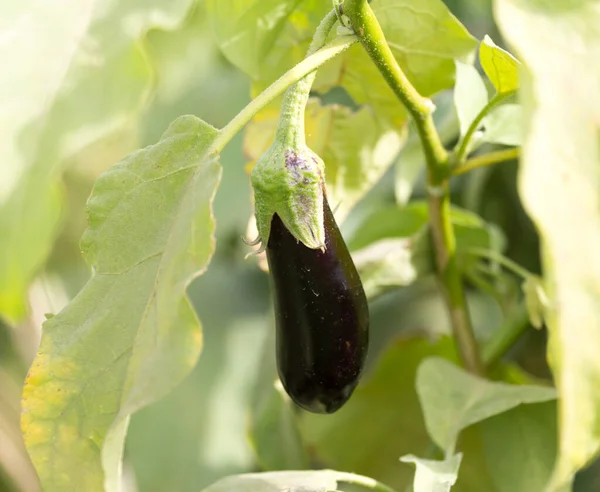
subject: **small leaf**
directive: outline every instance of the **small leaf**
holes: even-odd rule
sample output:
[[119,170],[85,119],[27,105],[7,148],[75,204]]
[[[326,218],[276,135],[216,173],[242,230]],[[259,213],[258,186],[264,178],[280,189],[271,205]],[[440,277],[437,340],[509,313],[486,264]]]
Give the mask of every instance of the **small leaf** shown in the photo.
[[550,302],[545,292],[543,281],[540,277],[533,275],[527,277],[523,283],[522,287],[525,297],[525,303],[531,324],[536,328],[541,329],[543,326],[547,310],[550,308]]
[[456,482],[462,458],[462,453],[458,453],[450,458],[442,461],[430,460],[419,458],[413,455],[406,455],[400,458],[400,461],[407,463],[414,463],[416,467],[414,482],[413,488],[414,492],[449,492],[451,488]]
[[525,403],[543,402],[557,398],[554,388],[533,386],[515,386],[502,383],[490,382],[467,373],[453,364],[441,358],[431,357],[422,362],[417,373],[416,386],[429,434],[436,444],[448,454],[452,454],[460,432],[471,425]]
[[377,482],[370,478],[352,474],[330,470],[320,470],[318,471],[285,471],[245,474],[231,476],[223,479],[206,488],[201,492],[331,492],[335,492],[340,484],[346,483],[359,484],[361,490],[375,489]]
[[517,104],[506,104],[497,108],[483,119],[483,125],[485,129],[482,136],[481,142],[495,143],[513,146],[520,146],[522,141],[522,125],[523,121],[522,110],[521,106]]
[[488,102],[488,97],[487,90],[483,81],[476,68],[471,65],[456,61],[456,83],[454,91],[454,102],[460,125],[460,135],[463,137],[472,123],[476,118]]
[[158,143],[127,156],[98,179],[88,203],[89,228],[82,238],[81,245],[85,258],[94,267],[94,275],[73,301],[57,315],[45,322],[40,349],[29,372],[23,393],[22,427],[25,443],[45,491],[116,489],[119,482],[124,440],[130,414],[165,395],[186,376],[197,361],[202,341],[200,324],[185,294],[187,285],[206,268],[214,250],[212,201],[220,176],[217,156],[210,154],[210,145],[218,133],[214,128],[192,116],[184,116],[174,121]]
[[551,305],[545,320],[549,331],[548,357],[559,394],[559,454],[552,482],[547,490],[552,492],[568,488],[575,472],[586,465],[600,450],[600,399],[598,395],[600,380],[600,257],[597,253],[600,249],[600,106],[598,54],[600,50],[600,12],[596,2],[575,1],[567,2],[498,0],[496,4],[497,20],[506,38],[515,48],[527,69],[523,71],[523,89],[520,96],[523,106],[526,133],[519,168],[520,198],[540,233],[543,255],[544,283]]
[[518,72],[520,63],[516,58],[506,51],[496,45],[490,37],[486,35],[480,45],[479,56],[480,62],[486,74],[496,89],[497,93],[502,94],[513,92],[517,90],[519,86],[519,76]]
[[372,299],[384,293],[390,289],[410,285],[419,278],[434,271],[431,259],[431,253],[429,239],[426,234],[418,234],[413,237],[404,239],[396,238],[380,240],[352,253],[352,257],[360,275],[367,298]]

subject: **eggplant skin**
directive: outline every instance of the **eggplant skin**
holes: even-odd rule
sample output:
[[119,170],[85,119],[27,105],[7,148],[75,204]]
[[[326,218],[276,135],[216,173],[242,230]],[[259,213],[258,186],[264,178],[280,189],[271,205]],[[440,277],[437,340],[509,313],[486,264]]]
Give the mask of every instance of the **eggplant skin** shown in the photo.
[[326,199],[324,200],[325,250],[308,248],[291,234],[277,215],[273,216],[268,244],[266,249],[275,302],[277,363],[279,376],[285,389],[295,403],[306,410],[316,413],[333,413],[344,405],[357,385],[367,355],[369,336],[369,315],[367,301],[361,281]]

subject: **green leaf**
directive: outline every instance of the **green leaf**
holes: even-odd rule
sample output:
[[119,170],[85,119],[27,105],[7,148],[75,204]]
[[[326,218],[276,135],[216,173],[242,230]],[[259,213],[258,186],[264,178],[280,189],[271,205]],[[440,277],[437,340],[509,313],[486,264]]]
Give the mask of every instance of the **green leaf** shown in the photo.
[[351,254],[359,274],[368,299],[372,299],[384,293],[390,289],[410,285],[419,278],[434,271],[431,259],[431,249],[428,235],[424,231],[409,238],[392,238],[379,240]]
[[480,62],[487,76],[494,86],[498,94],[503,94],[513,92],[517,90],[519,86],[519,61],[509,53],[496,45],[490,37],[486,35],[480,45],[479,54]]
[[360,485],[360,490],[372,490],[376,488],[376,481],[367,477],[330,470],[320,470],[318,471],[286,471],[245,474],[227,477],[206,488],[201,492],[328,492],[336,490],[340,485],[347,483]]
[[506,104],[497,108],[484,118],[482,123],[485,129],[481,138],[481,142],[495,143],[513,146],[520,146],[522,142],[522,109],[521,105],[515,104]]
[[423,412],[428,433],[437,445],[448,455],[452,455],[460,432],[471,425],[525,403],[533,403],[547,401],[557,397],[554,388],[523,385],[519,386],[490,382],[467,373],[453,364],[441,358],[431,357],[422,362],[417,373],[416,385]]
[[487,90],[483,81],[476,68],[472,65],[456,61],[456,82],[454,92],[454,101],[460,125],[460,134],[463,138],[470,126],[479,114],[488,103],[488,97]]
[[413,488],[414,492],[449,492],[451,488],[456,482],[462,458],[462,453],[459,453],[446,460],[440,461],[423,459],[412,455],[407,455],[400,458],[400,461],[407,463],[414,463],[416,466],[415,476]]
[[[221,49],[232,62],[251,76],[258,84],[256,88],[261,89],[304,58],[310,40],[319,22],[331,7],[330,3],[317,0],[208,0],[208,9]],[[428,96],[454,85],[454,59],[470,61],[477,42],[440,0],[423,0],[416,10],[411,0],[374,0],[372,6],[396,58],[410,80],[424,96]],[[357,103],[370,105],[378,118],[383,118],[399,129],[406,120],[405,110],[363,49],[357,45],[348,50],[347,54],[320,69],[314,90],[325,92],[337,85],[344,87]]]
[[519,406],[483,421],[479,425],[482,435],[486,464],[497,492],[523,492],[542,491],[550,477],[556,454],[556,428],[557,424],[556,401]]
[[455,72],[454,61],[459,60],[466,62],[472,59],[473,51],[478,43],[440,0],[421,0],[416,8],[413,0],[373,0],[372,6],[385,34],[388,43],[395,57],[409,79],[422,95],[429,96],[453,85]]
[[302,443],[295,415],[295,407],[280,382],[276,381],[272,389],[257,407],[251,421],[250,436],[255,452],[262,469],[268,470],[299,469],[308,468],[309,464],[308,454]]
[[[381,239],[390,238],[411,238],[422,232],[428,226],[428,210],[427,203],[423,201],[413,201],[405,207],[394,206],[382,207],[375,211],[364,219],[354,235],[347,240],[350,250],[358,250]],[[451,219],[456,231],[458,253],[467,251],[471,248],[479,247],[490,248],[498,239],[498,232],[476,214],[458,207],[451,207]]]
[[540,234],[543,252],[544,286],[551,304],[546,320],[549,331],[549,359],[559,393],[559,453],[553,481],[547,490],[554,491],[569,487],[574,472],[587,464],[600,450],[600,399],[598,395],[600,380],[600,360],[597,349],[600,345],[600,232],[600,133],[599,129],[600,97],[597,90],[600,73],[597,55],[600,49],[600,13],[595,2],[511,1],[497,1],[497,18],[506,38],[524,62],[521,97],[526,130],[519,170],[520,197]]
[[173,122],[157,144],[131,154],[99,178],[88,203],[89,228],[82,238],[81,245],[85,258],[94,269],[94,275],[75,299],[62,312],[45,322],[40,350],[30,370],[24,389],[22,427],[26,445],[45,490],[114,490],[119,482],[124,439],[131,414],[163,396],[182,380],[196,363],[201,347],[201,326],[185,295],[187,284],[206,268],[214,248],[211,202],[221,173],[216,156],[210,153],[210,145],[217,135],[217,130],[193,116],[184,116]]
[[[470,62],[477,43],[441,0],[421,0],[417,10],[412,0],[374,0],[371,5],[384,32],[387,42],[400,66],[410,81],[423,96],[430,96],[453,86],[455,75],[454,60]],[[329,70],[336,72],[337,78],[330,74],[320,80],[335,80],[337,84],[342,85],[358,104],[370,104],[378,115],[383,116],[395,126],[399,127],[407,117],[404,108],[400,103],[362,47],[357,45],[349,50],[343,59],[337,60],[337,67],[332,66]],[[316,90],[324,90],[330,86],[317,79]]]
[[403,491],[414,475],[408,467],[398,466],[398,456],[415,452],[425,452],[429,441],[423,424],[414,382],[416,368],[423,357],[434,354],[454,357],[453,341],[445,338],[436,344],[423,340],[397,340],[387,348],[371,375],[363,379],[346,405],[340,410],[324,419],[304,412],[301,416],[301,430],[305,441],[318,461],[326,466],[351,470],[374,477]]
[[269,83],[275,79],[304,58],[315,30],[320,21],[331,8],[331,3],[315,0],[206,0],[207,11],[215,34],[223,52],[228,59],[254,79]]
[[0,59],[5,75],[0,83],[0,152],[3,156],[3,169],[0,190],[0,228],[5,237],[0,246],[0,313],[15,322],[25,314],[25,293],[31,280],[44,263],[54,241],[61,212],[62,196],[59,179],[70,157],[91,143],[122,128],[138,115],[147,102],[154,76],[150,61],[141,41],[148,29],[171,27],[181,21],[191,5],[191,0],[177,0],[173,2],[146,2],[143,8],[135,1],[110,2],[99,0],[72,1],[68,0],[58,10],[49,6],[32,9],[21,6],[16,8],[5,2],[0,8],[0,18],[10,27],[11,42],[0,45]]
[[[309,100],[305,116],[305,129],[308,146],[325,161],[328,200],[336,210],[336,220],[341,221],[355,204],[375,185],[393,162],[401,147],[404,135],[377,119],[373,111],[366,106],[355,112],[346,107],[335,105],[324,106],[315,98]],[[277,124],[278,113],[274,108],[270,107],[258,115],[249,125],[244,136],[244,148],[246,156],[253,161],[259,158],[272,142]]]

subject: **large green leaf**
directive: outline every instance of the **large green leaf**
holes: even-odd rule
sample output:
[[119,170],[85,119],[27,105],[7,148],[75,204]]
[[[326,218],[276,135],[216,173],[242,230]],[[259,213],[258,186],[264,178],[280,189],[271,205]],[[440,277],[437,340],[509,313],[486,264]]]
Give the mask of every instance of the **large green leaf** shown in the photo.
[[417,375],[416,385],[429,434],[435,442],[447,455],[452,456],[460,431],[476,423],[525,403],[535,403],[556,399],[556,393],[554,388],[523,385],[519,386],[487,381],[472,375],[443,359],[431,357],[427,359],[420,365]]
[[550,402],[522,405],[483,421],[478,425],[481,431],[486,464],[497,492],[521,492],[542,491],[550,477],[556,454],[556,402]]
[[600,104],[600,67],[597,62],[600,52],[600,10],[597,2],[575,1],[565,2],[496,0],[496,15],[505,35],[523,62],[521,100],[524,106],[525,134],[519,180],[521,197],[541,236],[543,252],[545,289],[551,299],[546,319],[550,334],[548,355],[559,393],[559,454],[553,482],[548,490],[560,490],[570,483],[573,473],[585,465],[600,449],[600,360],[597,349],[600,345],[600,240],[600,138],[599,126]]
[[196,362],[201,348],[200,324],[185,295],[188,283],[205,269],[214,249],[211,204],[220,175],[217,157],[210,152],[210,146],[218,132],[194,116],[185,116],[173,122],[158,144],[135,152],[113,167],[98,180],[88,204],[89,227],[81,241],[84,257],[94,269],[94,275],[77,297],[62,311],[45,323],[40,350],[31,368],[24,388],[22,426],[25,442],[45,490],[117,490],[124,438],[131,413],[165,395],[189,372]]
[[52,245],[61,211],[61,192],[58,180],[68,157],[92,142],[124,126],[138,113],[148,100],[153,74],[147,55],[140,40],[148,29],[155,27],[169,28],[181,21],[191,4],[191,0],[178,0],[167,3],[157,0],[140,4],[135,0],[112,2],[103,0],[63,1],[61,7],[37,5],[33,8],[24,4],[14,8],[9,1],[0,6],[0,17],[9,27],[10,41],[0,45],[0,60],[5,75],[0,83],[0,94],[8,99],[0,99],[0,152],[3,156],[0,192],[0,229],[5,237],[0,247],[0,313],[12,320],[18,320],[25,312],[24,296],[29,283],[46,258]]
[[[341,221],[360,198],[375,185],[392,163],[399,151],[403,140],[403,135],[377,119],[372,109],[364,107],[355,112],[346,107],[338,105],[323,106],[317,98],[309,99],[306,111],[305,118],[307,145],[325,161],[327,192],[330,205],[336,208],[336,220]],[[254,161],[269,147],[273,140],[279,112],[272,106],[259,114],[247,128],[244,138],[244,148],[246,156]]]
[[[413,0],[374,0],[371,5],[385,34],[388,43],[396,59],[408,78],[420,93],[425,96],[430,96],[453,85],[455,73],[454,59],[469,62],[476,45],[476,41],[440,0],[421,0],[416,9]],[[316,88],[322,90],[328,89],[331,79],[335,80],[335,85],[342,85],[358,104],[370,104],[379,116],[383,116],[399,128],[405,119],[404,109],[364,50],[359,46],[355,46],[342,58],[329,68],[325,67],[322,79],[317,79]],[[331,70],[335,70],[336,77],[332,77]]]
[[231,62],[255,79],[269,83],[304,58],[314,32],[320,21],[331,8],[331,3],[318,0],[207,0],[206,5],[213,29],[223,52]]
[[[304,56],[310,40],[320,20],[331,7],[331,3],[315,0],[208,0],[209,13],[219,42],[224,53],[232,62],[251,76],[263,88],[287,69],[299,62]],[[419,8],[415,9],[413,2],[408,0],[374,0],[372,5],[396,58],[411,81],[423,95],[428,96],[452,86],[454,77],[454,59],[469,60],[476,46],[476,41],[440,0],[426,0],[419,2]],[[358,104],[370,104],[378,117],[383,117],[399,128],[407,118],[403,107],[362,48],[356,45],[343,56],[321,69],[315,85],[317,91],[326,91],[334,86],[343,86]]]
[[[414,384],[416,369],[423,357],[436,354],[454,358],[453,342],[445,337],[437,343],[414,339],[396,340],[387,350],[370,376],[361,383],[347,404],[334,414],[325,418],[310,414],[302,414],[301,429],[308,446],[313,451],[318,462],[327,466],[350,470],[373,477],[394,487],[398,490],[404,490],[412,481],[413,471],[398,461],[400,456],[411,453],[425,454],[432,449],[426,433]],[[483,491],[491,489],[479,462],[463,470],[462,475],[479,485]],[[477,453],[479,449],[468,447],[462,451],[468,454],[471,449]]]

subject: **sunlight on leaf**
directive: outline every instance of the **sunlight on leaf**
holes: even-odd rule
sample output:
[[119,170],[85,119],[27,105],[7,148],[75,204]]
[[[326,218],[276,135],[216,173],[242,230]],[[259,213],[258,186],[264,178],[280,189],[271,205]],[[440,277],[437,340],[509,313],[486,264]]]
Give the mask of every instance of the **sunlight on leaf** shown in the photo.
[[25,441],[45,491],[80,490],[115,490],[119,481],[124,438],[130,415],[169,392],[195,366],[201,347],[201,326],[185,294],[188,283],[205,269],[214,249],[214,226],[211,205],[220,174],[217,157],[208,153],[217,131],[194,116],[184,116],[173,122],[158,143],[127,156],[98,179],[88,203],[89,228],[82,239],[81,245],[85,258],[94,269],[94,275],[77,297],[62,311],[45,322],[40,350],[29,372],[23,393],[22,428]]
[[523,61],[521,101],[523,105],[526,132],[520,166],[519,191],[525,207],[540,233],[544,264],[544,288],[550,300],[546,320],[550,334],[548,356],[559,393],[559,454],[553,480],[547,491],[556,491],[568,488],[574,473],[588,463],[600,450],[600,399],[598,395],[600,380],[600,256],[600,123],[600,68],[598,61],[600,54],[600,11],[596,2],[573,2],[496,0],[496,16],[505,36]]
[[400,461],[407,463],[414,463],[416,467],[414,482],[413,488],[414,492],[449,492],[452,487],[456,482],[462,458],[462,453],[459,453],[446,460],[440,461],[422,459],[412,455],[407,455],[400,458]]
[[480,45],[479,56],[480,62],[487,76],[494,86],[497,92],[501,94],[516,91],[519,86],[519,76],[518,72],[520,63],[516,58],[506,51],[496,45],[490,37],[486,35]]
[[59,180],[68,158],[95,141],[123,128],[147,103],[154,75],[149,57],[140,41],[150,28],[171,28],[181,21],[190,7],[191,0],[178,0],[171,2],[149,2],[142,9],[136,1],[109,2],[105,0],[61,1],[47,4],[35,1],[35,8],[9,6],[12,2],[4,2],[0,8],[0,17],[10,28],[6,34],[8,42],[0,43],[0,60],[4,75],[0,82],[0,153],[4,157],[0,172],[0,229],[6,238],[0,242],[0,312],[13,321],[25,315],[24,296],[30,281],[44,263],[52,247],[61,213],[62,195]]
[[485,129],[481,138],[481,142],[495,143],[512,146],[520,146],[522,142],[523,123],[522,108],[520,104],[505,104],[495,109],[488,115],[484,118],[482,123]]
[[[359,486],[358,490],[365,491],[378,489],[376,481],[370,478],[354,474],[329,470],[319,470],[317,471],[285,471],[245,474],[227,477],[206,488],[201,492],[232,492],[236,491],[251,492],[328,492],[337,491],[339,486],[341,492],[344,483],[355,484]],[[352,490],[357,490],[355,485]]]
[[460,125],[460,133],[461,137],[465,135],[471,124],[486,105],[488,101],[488,97],[487,90],[483,81],[476,68],[471,65],[456,61],[456,84],[454,90],[454,101]]
[[554,388],[522,385],[518,386],[492,382],[473,376],[446,360],[440,358],[432,357],[422,361],[417,373],[416,385],[429,435],[447,455],[452,455],[460,432],[471,425],[525,403],[533,403],[551,400],[557,398]]

